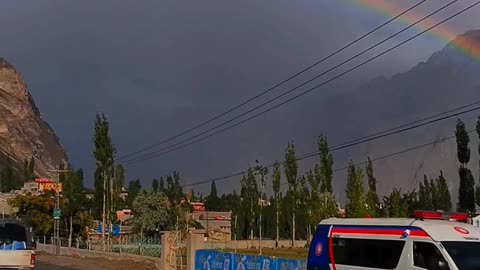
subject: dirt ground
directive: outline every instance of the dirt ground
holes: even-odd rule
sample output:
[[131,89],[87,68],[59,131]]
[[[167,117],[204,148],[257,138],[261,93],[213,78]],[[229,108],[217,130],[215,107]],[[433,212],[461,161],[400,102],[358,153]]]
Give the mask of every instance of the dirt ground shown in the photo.
[[39,253],[36,257],[36,270],[87,270],[94,269],[117,270],[155,270],[157,269],[152,262],[147,262],[141,263],[128,260],[110,260],[102,258],[84,258],[65,256],[55,256],[44,253]]

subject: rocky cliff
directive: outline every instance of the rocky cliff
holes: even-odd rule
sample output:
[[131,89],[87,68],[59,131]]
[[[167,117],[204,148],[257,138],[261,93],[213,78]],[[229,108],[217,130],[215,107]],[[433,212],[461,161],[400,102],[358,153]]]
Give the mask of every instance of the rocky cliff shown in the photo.
[[68,161],[65,152],[60,145],[59,140],[50,126],[41,117],[40,113],[27,89],[26,85],[21,76],[12,65],[0,57],[0,168],[5,167],[8,157],[12,162],[13,166],[17,169],[22,168],[25,159],[35,158],[35,176],[46,177],[52,175],[47,170],[50,168],[54,168]]

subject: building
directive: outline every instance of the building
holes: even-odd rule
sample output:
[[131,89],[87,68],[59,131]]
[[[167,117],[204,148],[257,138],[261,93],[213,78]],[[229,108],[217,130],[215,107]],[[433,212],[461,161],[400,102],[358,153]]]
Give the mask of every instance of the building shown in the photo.
[[204,203],[198,202],[191,202],[190,205],[190,219],[195,221],[201,224],[204,229],[202,230],[198,230],[199,232],[203,231],[208,239],[211,241],[219,241],[223,242],[227,241],[231,241],[232,227],[231,229],[232,212],[224,212],[206,211]]
[[0,194],[0,212],[2,218],[9,217],[15,215],[18,209],[16,209],[12,207],[8,204],[8,200],[9,200],[17,196],[18,195],[12,194]]

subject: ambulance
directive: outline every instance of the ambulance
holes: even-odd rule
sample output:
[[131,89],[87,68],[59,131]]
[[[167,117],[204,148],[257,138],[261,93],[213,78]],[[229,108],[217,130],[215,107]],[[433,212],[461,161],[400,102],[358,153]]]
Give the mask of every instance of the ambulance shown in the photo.
[[324,220],[318,225],[310,246],[307,264],[307,270],[342,270],[383,269],[414,270],[480,270],[480,229],[468,223],[469,219],[468,214],[458,213],[445,213],[433,211],[414,211],[411,218],[334,218]]

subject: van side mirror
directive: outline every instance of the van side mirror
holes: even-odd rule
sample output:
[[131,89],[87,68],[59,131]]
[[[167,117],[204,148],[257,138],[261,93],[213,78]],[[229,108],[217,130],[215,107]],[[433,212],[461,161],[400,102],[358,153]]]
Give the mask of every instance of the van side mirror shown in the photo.
[[446,261],[442,260],[439,260],[438,263],[438,269],[441,270],[448,270],[450,269]]

